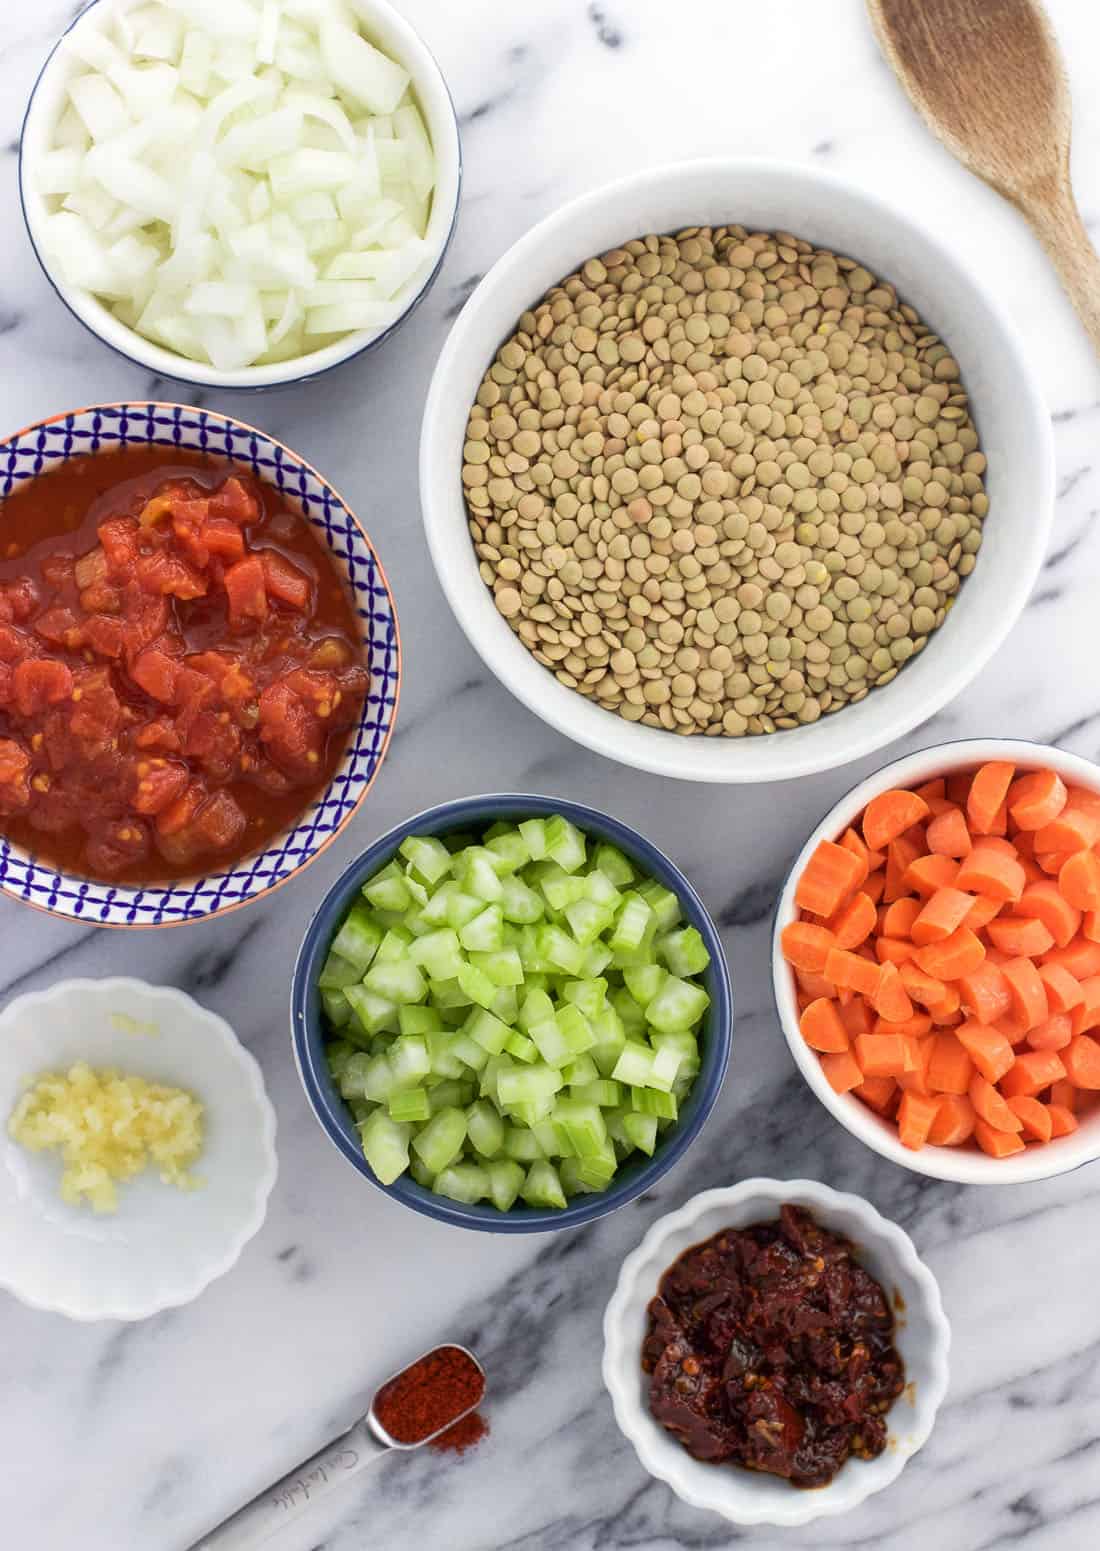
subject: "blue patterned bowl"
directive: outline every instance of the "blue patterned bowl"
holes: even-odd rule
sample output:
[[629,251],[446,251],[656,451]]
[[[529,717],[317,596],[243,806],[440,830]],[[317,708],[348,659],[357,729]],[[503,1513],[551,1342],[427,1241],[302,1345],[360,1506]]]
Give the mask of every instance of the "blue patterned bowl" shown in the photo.
[[383,569],[364,530],[343,500],[309,464],[264,432],[209,410],[151,402],[92,406],[38,423],[0,442],[0,501],[20,484],[75,456],[134,443],[198,449],[237,463],[281,490],[309,521],[353,593],[372,681],[361,719],[326,792],[304,812],[298,823],[262,852],[243,859],[228,871],[166,884],[132,888],[64,876],[0,838],[0,892],[59,916],[107,927],[164,927],[209,917],[247,904],[285,883],[330,844],[363,801],[382,763],[396,716],[400,674],[400,648],[396,612]]

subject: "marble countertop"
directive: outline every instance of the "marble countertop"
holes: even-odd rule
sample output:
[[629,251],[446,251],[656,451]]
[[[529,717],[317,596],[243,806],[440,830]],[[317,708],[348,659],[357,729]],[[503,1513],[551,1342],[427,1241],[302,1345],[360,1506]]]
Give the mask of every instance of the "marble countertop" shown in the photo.
[[[353,1421],[374,1381],[446,1336],[472,1344],[490,1372],[492,1437],[462,1460],[398,1457],[346,1487],[326,1508],[283,1532],[277,1551],[595,1551],[719,1547],[749,1536],[685,1506],[645,1474],[616,1428],[599,1376],[601,1314],[623,1257],[653,1219],[702,1189],[754,1174],[813,1177],[864,1194],[907,1229],[939,1278],[954,1331],[951,1389],[931,1441],[892,1488],[847,1517],[814,1526],[815,1547],[1071,1550],[1100,1543],[1100,1239],[1100,1169],[1025,1188],[970,1189],[928,1181],[880,1160],[834,1124],[795,1072],[777,1026],[768,991],[768,917],[786,863],[825,808],[876,761],[771,790],[688,786],[622,769],[576,748],[527,712],[491,679],[452,621],[428,560],[417,509],[416,446],[420,408],[445,330],[482,272],[533,221],[600,181],[662,160],[714,153],[767,154],[838,171],[905,205],[973,266],[1017,321],[1054,415],[1060,474],[1055,534],[1040,585],[1007,644],[965,694],[905,741],[909,748],[952,736],[1013,733],[1100,757],[1100,696],[1094,664],[1100,556],[1100,464],[1092,450],[1100,416],[1100,371],[1038,247],[1014,211],[947,158],[910,111],[877,52],[860,1],[588,0],[400,0],[447,72],[463,122],[467,183],[457,238],[429,301],[382,350],[304,390],[204,400],[258,422],[326,471],[367,521],[396,589],[407,655],[398,734],[371,799],[341,843],[276,898],[223,920],[139,937],[54,921],[0,902],[0,998],[74,975],[132,972],[185,989],[228,1018],[262,1063],[278,1114],[281,1173],[266,1224],[234,1270],[189,1307],[136,1325],[79,1326],[0,1297],[0,1542],[23,1551],[180,1551],[236,1505]],[[413,810],[456,795],[503,788],[569,794],[635,822],[681,862],[721,921],[736,983],[737,1027],[729,1079],[703,1139],[651,1196],[580,1232],[532,1238],[461,1233],[413,1215],[368,1188],[328,1145],[309,1111],[289,1056],[286,974],[306,918],[353,851]],[[152,396],[200,398],[114,358],[62,310],[33,261],[17,212],[16,145],[24,103],[41,60],[74,9],[72,0],[41,0],[0,17],[0,177],[9,218],[0,226],[0,433],[87,402]],[[1100,224],[1100,14],[1074,0],[1049,0],[1075,89],[1075,180],[1086,223]],[[795,1534],[759,1529],[750,1538],[761,1551],[797,1543]]]

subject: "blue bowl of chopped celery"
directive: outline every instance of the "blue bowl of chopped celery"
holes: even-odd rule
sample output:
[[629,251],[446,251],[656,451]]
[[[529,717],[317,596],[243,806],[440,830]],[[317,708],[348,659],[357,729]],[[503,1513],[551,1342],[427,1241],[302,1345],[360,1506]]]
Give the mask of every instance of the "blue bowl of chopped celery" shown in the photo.
[[627,825],[596,810],[557,798],[503,793],[462,799],[419,813],[377,841],[336,882],[309,925],[294,973],[291,1030],[296,1061],[313,1110],[332,1142],[364,1177],[411,1208],[454,1225],[495,1232],[545,1231],[592,1221],[637,1197],[671,1168],[698,1135],[720,1092],[732,1041],[732,998],[728,968],[716,927],[688,880],[662,852]]

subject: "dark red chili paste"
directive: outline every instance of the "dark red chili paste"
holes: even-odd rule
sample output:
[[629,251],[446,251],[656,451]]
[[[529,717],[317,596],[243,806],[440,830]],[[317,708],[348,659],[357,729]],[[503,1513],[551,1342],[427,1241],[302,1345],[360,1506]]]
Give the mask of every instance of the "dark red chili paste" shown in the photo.
[[305,519],[272,487],[218,460],[182,450],[137,446],[80,457],[15,489],[0,506],[0,833],[39,859],[69,873],[136,884],[183,877],[212,865],[223,867],[262,847],[291,824],[331,779],[369,683],[350,595]]
[[652,1415],[698,1460],[736,1464],[782,1477],[801,1488],[827,1485],[851,1455],[869,1460],[883,1452],[887,1441],[886,1413],[905,1385],[904,1364],[894,1345],[894,1315],[881,1285],[856,1262],[850,1241],[821,1227],[804,1207],[783,1206],[779,1220],[724,1231],[684,1252],[665,1272],[649,1309],[649,1326],[642,1353]]

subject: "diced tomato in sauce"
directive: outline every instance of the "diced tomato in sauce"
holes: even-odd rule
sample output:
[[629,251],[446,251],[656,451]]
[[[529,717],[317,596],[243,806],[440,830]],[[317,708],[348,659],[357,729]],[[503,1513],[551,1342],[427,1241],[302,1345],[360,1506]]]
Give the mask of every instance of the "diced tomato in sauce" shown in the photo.
[[16,489],[0,506],[6,552],[0,563],[0,831],[12,842],[66,872],[135,883],[160,881],[231,864],[287,828],[330,778],[361,708],[369,680],[347,589],[305,520],[271,487],[201,454],[139,446],[81,457]]

